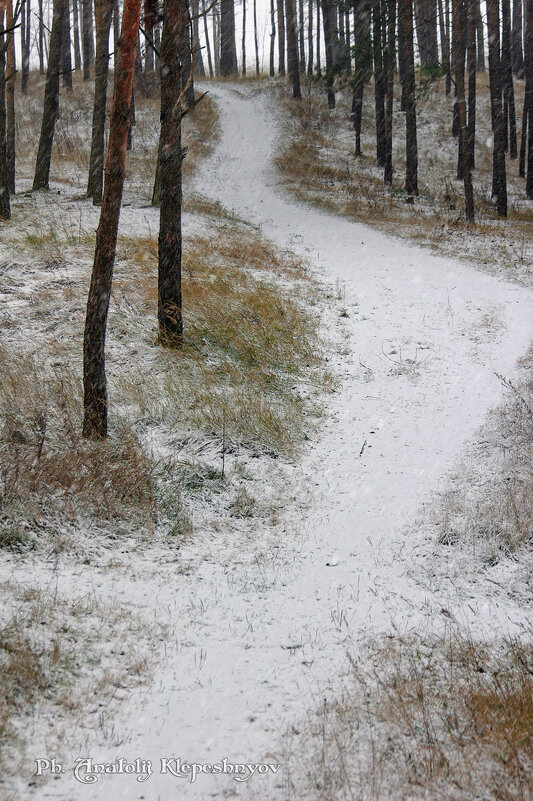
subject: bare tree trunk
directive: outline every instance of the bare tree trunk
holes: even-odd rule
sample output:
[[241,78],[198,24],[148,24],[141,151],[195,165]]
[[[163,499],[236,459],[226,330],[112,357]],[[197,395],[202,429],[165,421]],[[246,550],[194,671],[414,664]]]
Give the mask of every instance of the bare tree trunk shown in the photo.
[[350,16],[347,11],[344,16],[345,16],[345,37],[346,59],[346,67],[348,74],[351,74],[352,70],[351,32],[350,29]]
[[512,61],[513,71],[516,77],[522,79],[524,76],[523,32],[522,15],[523,4],[522,0],[513,0],[512,11]]
[[12,0],[7,0],[6,5],[6,27],[8,31],[7,64],[6,97],[6,149],[8,189],[10,194],[15,194],[15,139],[16,135],[15,114],[15,81],[16,73],[14,33],[12,29],[14,24],[13,13],[13,4]]
[[416,16],[420,59],[422,69],[432,70],[439,66],[437,32],[437,7],[436,0],[416,0],[415,5],[415,12]]
[[399,14],[402,18],[403,37],[405,52],[405,83],[406,127],[406,176],[405,180],[406,202],[410,204],[414,203],[414,198],[418,193],[418,176],[417,172],[418,162],[416,112],[416,91],[414,57],[413,28],[413,0],[400,0]]
[[271,23],[270,40],[269,67],[269,73],[270,77],[274,77],[275,73],[275,42],[276,34],[275,11],[275,7],[274,0],[270,0],[270,19]]
[[21,8],[21,91],[24,95],[27,91],[28,80],[29,76],[30,60],[31,26],[31,0],[24,0],[24,4]]
[[322,9],[326,63],[326,81],[328,108],[333,109],[336,103],[334,87],[334,73],[335,49],[334,38],[336,34],[335,25],[336,27],[336,6],[331,4],[332,0],[322,0]]
[[278,35],[278,74],[281,76],[285,76],[286,72],[285,59],[285,23],[284,0],[277,0]]
[[364,84],[370,77],[372,70],[372,50],[370,32],[370,0],[365,0],[357,5],[354,9],[354,87],[351,112],[355,134],[355,156],[361,156],[361,135]]
[[125,0],[112,108],[110,122],[110,132],[103,201],[96,238],[96,247],[87,306],[84,339],[84,409],[83,436],[96,439],[107,436],[108,401],[105,368],[105,339],[108,313],[125,171],[126,148],[138,28],[140,22],[141,0]]
[[90,0],[82,0],[82,44],[83,66],[83,77],[84,81],[89,80],[91,76],[91,43],[90,39],[91,35],[91,5]]
[[477,9],[478,5],[477,0],[468,0],[468,33],[467,56],[468,82],[468,110],[467,133],[467,146],[470,169],[474,171],[475,165],[475,143],[476,121],[476,79],[477,61],[476,42],[477,20]]
[[395,50],[396,6],[396,0],[387,0],[387,44],[385,54],[386,91],[385,138],[385,149],[384,182],[392,186],[393,173],[392,154],[392,137],[394,88]]
[[246,0],[242,0],[243,6],[242,29],[242,75],[246,77]]
[[314,67],[314,48],[313,25],[313,0],[308,0],[308,57],[307,72],[308,76],[312,76]]
[[0,5],[0,27],[2,31],[0,38],[0,218],[6,220],[11,218],[8,168],[6,126],[7,121],[6,114],[6,61],[5,38],[11,34],[3,33],[4,29],[5,9],[5,0],[1,0]]
[[44,58],[44,24],[43,15],[44,11],[43,6],[43,0],[38,0],[39,15],[38,38],[39,71],[40,74],[43,75],[45,71],[44,64],[45,59]]
[[459,122],[459,145],[462,159],[461,170],[464,184],[465,200],[465,215],[468,222],[474,222],[474,202],[470,163],[467,150],[466,111],[464,76],[464,52],[462,44],[462,17],[460,5],[460,0],[453,0],[452,18],[453,22],[453,57],[457,98],[457,106]]
[[373,0],[372,13],[373,41],[374,78],[375,98],[376,142],[377,165],[384,168],[385,160],[385,106],[384,71],[382,45],[382,16],[380,0]]
[[113,11],[113,35],[114,71],[116,75],[117,62],[118,60],[118,52],[120,32],[120,17],[119,0],[114,0]]
[[73,0],[72,9],[73,7],[73,29],[74,51],[74,70],[78,72],[81,68],[80,34],[79,25],[79,11],[78,0]]
[[67,90],[73,90],[72,73],[71,46],[70,21],[70,0],[65,0],[65,10],[63,26],[62,48],[61,59],[61,67],[63,79],[63,85]]
[[451,94],[451,82],[452,84],[451,75],[451,62],[450,31],[450,0],[444,0],[445,6],[445,23],[447,34],[448,69],[446,75],[446,79],[445,83],[446,87],[446,95],[448,98]]
[[205,78],[206,76],[201,47],[200,47],[199,24],[199,0],[193,0],[192,5],[192,42],[194,57],[194,74],[199,78]]
[[505,151],[509,151],[511,159],[517,159],[517,132],[511,52],[511,45],[512,41],[511,32],[511,17],[510,0],[502,0],[502,42],[501,63],[504,101],[504,129]]
[[304,0],[295,0],[298,4],[298,12],[299,16],[298,23],[299,55],[299,67],[301,75],[305,75],[306,66],[305,59],[305,45],[304,22],[304,5],[303,7]]
[[222,76],[236,75],[238,71],[235,40],[235,23],[234,0],[221,0],[220,5],[221,12],[220,17],[221,27],[220,31],[221,45],[221,52],[220,69]]
[[88,181],[87,196],[93,198],[94,205],[99,205],[102,201],[104,162],[104,151],[106,110],[109,58],[109,37],[114,0],[95,0],[96,47],[95,70],[95,82],[92,127],[92,135]]
[[59,109],[59,86],[63,21],[65,10],[65,0],[54,0],[52,25],[44,100],[42,124],[33,185],[33,190],[47,189],[49,185],[49,177],[53,140]]
[[210,79],[214,77],[211,49],[210,40],[208,29],[207,15],[206,10],[205,0],[202,0],[202,10],[204,30],[204,35],[206,43],[206,46],[208,65]]
[[220,13],[218,8],[216,5],[213,10],[212,18],[213,30],[214,52],[214,66],[215,76],[220,76],[220,52],[221,48],[220,43]]
[[442,67],[446,77],[446,94],[449,95],[451,90],[450,69],[450,54],[449,31],[448,6],[448,0],[444,0],[446,4],[446,17],[444,13],[443,0],[439,0],[438,1],[438,11],[440,32],[441,48],[441,54]]
[[260,74],[259,50],[258,43],[257,13],[257,0],[253,0],[253,11],[254,33],[255,55],[256,75],[259,76]]
[[527,55],[526,72],[526,85],[524,105],[527,111],[527,123],[528,135],[527,135],[528,147],[526,185],[526,195],[529,200],[533,199],[533,0],[528,0],[526,22],[525,27],[527,40],[526,51]]
[[504,121],[502,109],[502,93],[500,55],[500,33],[498,0],[487,0],[487,15],[489,50],[489,68],[492,112],[494,124],[493,169],[493,194],[497,199],[497,209],[499,217],[507,217],[507,198],[504,133]]
[[296,27],[296,17],[295,0],[285,0],[286,14],[287,47],[288,63],[288,69],[293,91],[293,97],[296,99],[301,99],[301,93],[297,38]]
[[187,40],[187,25],[188,13],[186,0],[165,0],[161,55],[161,126],[160,141],[161,169],[160,220],[158,258],[158,321],[160,342],[166,346],[175,347],[181,345],[183,334],[181,279],[182,239],[181,221],[182,199],[182,163],[184,155],[181,144],[181,123],[182,111],[180,99],[180,62],[183,56],[183,45]]

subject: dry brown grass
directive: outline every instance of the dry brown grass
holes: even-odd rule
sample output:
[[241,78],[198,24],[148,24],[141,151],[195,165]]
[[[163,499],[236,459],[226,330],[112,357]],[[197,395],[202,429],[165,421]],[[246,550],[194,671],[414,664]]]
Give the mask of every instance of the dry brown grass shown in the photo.
[[406,639],[391,637],[371,643],[351,660],[351,673],[341,696],[325,700],[308,721],[290,760],[291,797],[324,801],[400,799],[529,801],[533,796],[533,647],[511,640],[500,645],[477,643],[466,635],[454,631],[446,639],[413,637]]
[[[293,452],[312,423],[308,415],[317,408],[302,399],[299,386],[310,384],[319,389],[327,386],[327,378],[322,371],[317,319],[304,307],[303,299],[312,297],[316,303],[316,290],[305,277],[305,266],[291,255],[277,254],[272,245],[245,226],[219,227],[216,237],[196,236],[186,242],[183,266],[183,300],[185,340],[181,351],[160,351],[162,374],[156,369],[148,380],[136,374],[119,382],[124,397],[136,397],[143,414],[153,419],[172,420],[203,432],[205,436],[221,439],[222,433],[235,445],[243,445],[264,452]],[[156,308],[157,243],[154,239],[141,238],[122,243],[137,266],[136,274],[117,275],[117,287],[126,280],[139,301],[141,314],[154,316]],[[285,289],[273,281],[275,274],[290,282]]]
[[[475,226],[468,226],[464,221],[462,183],[456,181],[456,142],[450,137],[448,107],[451,103],[445,99],[442,81],[427,87],[418,100],[419,176],[420,196],[413,207],[405,203],[403,180],[405,168],[404,137],[405,116],[396,109],[394,117],[394,183],[392,192],[384,188],[382,172],[375,164],[374,117],[372,85],[365,90],[363,129],[363,157],[354,158],[348,91],[339,97],[338,109],[327,111],[322,91],[314,84],[308,85],[301,103],[294,103],[285,96],[282,105],[289,120],[276,162],[284,183],[300,199],[331,211],[430,246],[439,251],[477,261],[491,269],[495,266],[521,282],[532,282],[527,260],[532,247],[531,232],[533,209],[525,200],[524,181],[517,176],[517,163],[508,161],[509,218],[507,222],[498,220],[490,194],[492,168],[486,79],[480,75],[478,83],[478,122],[475,181],[477,219]],[[517,82],[517,116],[519,120],[524,85]]]

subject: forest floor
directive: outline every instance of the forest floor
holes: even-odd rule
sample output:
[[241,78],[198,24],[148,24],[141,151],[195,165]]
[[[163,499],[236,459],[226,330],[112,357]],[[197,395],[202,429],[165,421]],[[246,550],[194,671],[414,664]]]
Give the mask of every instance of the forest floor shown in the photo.
[[[521,382],[532,331],[530,290],[300,202],[281,189],[274,162],[281,143],[272,97],[252,84],[210,86],[214,101],[187,133],[201,142],[218,130],[212,152],[201,152],[185,193],[193,202],[185,218],[190,337],[180,357],[156,347],[154,315],[157,212],[148,205],[158,126],[154,108],[141,111],[124,211],[108,342],[113,436],[102,451],[87,448],[79,438],[81,333],[97,210],[82,198],[81,166],[67,159],[49,194],[18,194],[2,245],[2,373],[11,379],[2,387],[2,531],[6,549],[0,575],[4,600],[2,656],[11,684],[0,709],[5,758],[3,797],[16,799],[133,799],[237,797],[259,799],[472,797],[471,788],[450,765],[463,746],[437,733],[442,710],[430,707],[434,699],[446,700],[468,675],[497,677],[492,697],[481,685],[460,709],[497,709],[503,697],[526,709],[528,664],[528,602],[532,598],[529,517],[507,530],[504,508],[528,508],[530,450],[531,396],[507,387],[515,401],[485,417],[504,395],[504,381]],[[201,763],[283,763],[281,771],[239,783],[227,776],[205,773],[194,781],[158,770],[163,756]],[[71,769],[80,755],[108,764],[121,757],[153,760],[154,774],[141,784],[134,775],[106,775],[93,784],[76,783]],[[517,464],[509,465],[500,433],[512,427],[523,440]],[[35,779],[35,759],[55,756],[67,772]],[[472,715],[463,737],[479,755],[478,718]],[[513,752],[512,775],[526,799],[528,790]],[[86,121],[74,108],[71,123],[77,132]],[[482,494],[505,500],[488,509]],[[476,515],[483,522],[474,532],[466,524]],[[30,163],[20,182],[30,186]],[[480,777],[492,782],[491,766]]]

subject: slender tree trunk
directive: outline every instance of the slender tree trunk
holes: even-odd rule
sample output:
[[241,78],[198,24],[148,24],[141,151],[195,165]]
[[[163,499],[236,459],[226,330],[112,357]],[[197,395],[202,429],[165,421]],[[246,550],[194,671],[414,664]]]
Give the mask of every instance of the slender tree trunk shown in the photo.
[[[0,218],[5,220],[10,219],[11,215],[10,207],[9,176],[6,128],[7,121],[6,106],[6,59],[5,40],[10,34],[1,33],[0,38]],[[4,23],[6,7],[6,0],[1,0],[0,5],[0,22],[1,30],[4,31]]]
[[49,177],[53,140],[59,109],[59,86],[63,21],[65,10],[65,0],[54,0],[52,28],[50,38],[50,43],[46,82],[43,107],[43,116],[33,186],[33,190],[47,189],[49,185]]
[[242,0],[243,7],[242,26],[242,75],[246,77],[246,0]]
[[451,67],[451,58],[450,35],[450,0],[444,0],[445,6],[445,23],[447,40],[446,38],[448,60],[447,64],[448,68],[446,73],[445,86],[446,95],[448,98],[451,94],[451,88],[452,82],[451,78],[452,74]]
[[255,55],[256,75],[259,76],[260,74],[259,47],[258,44],[258,38],[257,15],[257,0],[253,0],[253,11],[254,33]]
[[330,5],[331,0],[321,0],[322,9],[326,63],[326,80],[328,108],[335,108],[336,101],[335,97],[334,82],[335,48],[334,39],[336,34],[335,27],[336,9],[336,5]]
[[526,195],[529,200],[533,199],[533,0],[528,0],[526,22],[525,26],[527,39],[526,54],[527,52],[526,79],[525,99],[524,103],[527,113],[527,137],[528,147],[527,164],[526,187]]
[[90,160],[87,192],[87,196],[93,198],[94,205],[99,205],[102,201],[104,162],[105,125],[109,60],[109,35],[113,10],[114,0],[95,0],[96,47],[95,70],[95,80]]
[[67,90],[72,90],[73,86],[72,77],[71,40],[70,25],[70,0],[65,0],[65,10],[63,26],[62,48],[61,59],[61,65],[63,80],[63,85]]
[[320,78],[321,74],[321,34],[320,11],[320,0],[317,0],[317,11],[316,15],[317,19],[316,27],[317,31],[316,38],[316,53],[317,73]]
[[218,8],[216,5],[213,11],[213,27],[214,49],[214,62],[215,75],[218,76],[221,74],[220,63],[221,48],[220,35],[220,13]]
[[270,0],[270,19],[271,23],[270,40],[269,67],[269,73],[270,77],[274,77],[275,73],[275,41],[276,35],[275,12],[275,7],[274,0]]
[[405,82],[405,47],[403,25],[403,19],[404,15],[401,8],[400,9],[401,0],[398,0],[398,65],[400,88],[400,111],[405,112],[406,108],[405,103],[405,93],[406,89]]
[[82,44],[83,66],[83,77],[84,81],[89,80],[91,76],[91,43],[90,39],[91,35],[91,5],[90,0],[82,0]]
[[304,15],[304,0],[296,0],[298,4],[299,22],[298,20],[299,48],[299,67],[301,75],[305,75],[306,68],[305,51]]
[[308,76],[312,76],[314,69],[314,48],[313,25],[313,0],[308,0],[308,55],[307,72]]
[[39,72],[42,76],[45,71],[44,62],[45,64],[44,53],[44,23],[43,16],[44,12],[43,5],[43,0],[38,0],[39,18],[38,23],[38,44],[39,66]]
[[385,162],[385,105],[384,72],[382,42],[382,17],[380,0],[373,0],[372,13],[373,37],[373,50],[375,97],[376,142],[377,165],[384,168]]
[[387,0],[387,35],[386,58],[386,103],[385,126],[385,151],[384,182],[389,185],[392,185],[393,174],[392,153],[392,140],[394,85],[395,55],[396,2],[396,0]]
[[277,0],[278,37],[278,74],[281,76],[285,76],[286,72],[285,59],[285,23],[284,0]]
[[405,51],[405,83],[406,139],[406,176],[405,180],[406,202],[412,204],[416,195],[418,195],[418,175],[417,170],[418,164],[417,141],[416,106],[416,91],[414,57],[413,28],[413,0],[400,0],[399,13],[402,17],[403,38]]
[[352,117],[355,134],[355,156],[361,156],[361,138],[362,116],[364,85],[370,77],[372,69],[372,49],[370,31],[370,0],[363,0],[354,9],[354,88],[352,100]]
[[206,43],[206,46],[208,65],[210,79],[214,77],[213,65],[212,58],[210,41],[207,18],[206,7],[205,0],[202,0],[202,8],[204,31],[204,35]]
[[31,0],[25,0],[21,10],[21,92],[26,95],[29,77],[30,61],[31,25]]
[[81,68],[80,34],[79,25],[79,9],[78,0],[73,0],[72,6],[73,10],[73,29],[74,51],[74,70],[78,72]]
[[116,75],[116,73],[118,58],[118,52],[120,32],[120,15],[119,0],[114,0],[113,11],[113,59],[114,71]]
[[522,16],[523,0],[513,0],[512,11],[512,61],[513,71],[516,77],[522,79],[524,75],[523,32]]
[[480,0],[476,0],[476,16],[477,24],[476,22],[477,40],[477,72],[482,73],[486,71],[485,61],[484,32],[483,19],[481,13]]
[[439,66],[437,31],[437,7],[436,0],[416,0],[415,5],[415,10],[416,16],[421,69],[432,70]]
[[184,155],[181,144],[181,123],[182,111],[179,96],[180,57],[183,57],[183,43],[187,41],[187,0],[165,0],[161,55],[161,131],[160,135],[161,181],[158,275],[158,321],[160,342],[166,346],[175,347],[181,345],[183,334],[181,278],[182,240],[181,220],[182,200],[182,163]]
[[288,63],[288,70],[293,92],[294,99],[301,99],[301,93],[297,38],[296,27],[296,17],[295,0],[285,0],[286,14],[287,47]]
[[441,54],[442,68],[446,77],[446,94],[449,95],[451,90],[450,69],[450,57],[449,34],[448,4],[448,0],[444,0],[446,7],[446,14],[445,16],[443,0],[438,0],[438,11],[440,32],[441,48]]
[[462,17],[460,5],[460,0],[453,0],[452,18],[453,22],[453,44],[454,52],[453,57],[457,98],[457,104],[459,123],[459,143],[462,159],[461,170],[464,184],[466,221],[474,222],[474,204],[471,172],[466,139],[466,110],[464,76],[464,54],[462,46]]
[[199,78],[205,78],[206,74],[203,59],[202,51],[200,46],[199,25],[199,0],[194,0],[192,5],[193,13],[193,19],[192,23],[193,33],[194,72],[195,76]]
[[110,123],[110,131],[103,201],[96,238],[96,247],[88,299],[84,338],[84,411],[83,436],[96,439],[107,436],[108,401],[105,368],[105,339],[121,204],[125,173],[126,149],[137,37],[140,20],[141,0],[124,0],[124,6],[117,69]]
[[493,194],[497,199],[498,217],[507,217],[507,198],[505,152],[504,122],[502,107],[502,93],[500,55],[500,33],[498,0],[487,0],[487,15],[489,50],[489,68],[492,104],[492,109],[494,125],[493,170]]
[[511,159],[517,159],[517,130],[511,54],[511,44],[512,40],[511,31],[511,17],[510,0],[502,0],[502,41],[501,64],[504,99],[504,110],[505,150],[509,151]]
[[13,17],[13,4],[12,0],[7,0],[6,5],[6,29],[11,32],[7,34],[8,39],[7,56],[6,104],[6,149],[8,185],[9,193],[15,194],[15,139],[16,135],[15,114],[15,80],[16,74],[15,51],[15,38],[12,30],[14,22]]
[[235,40],[235,23],[234,0],[221,0],[220,5],[221,12],[220,17],[221,27],[220,31],[221,45],[221,53],[220,68],[222,76],[227,76],[236,75],[238,71]]
[[468,82],[468,110],[467,133],[467,154],[470,166],[470,170],[474,170],[475,166],[475,144],[476,122],[476,78],[477,62],[476,41],[477,19],[477,0],[468,0],[468,33],[467,56]]

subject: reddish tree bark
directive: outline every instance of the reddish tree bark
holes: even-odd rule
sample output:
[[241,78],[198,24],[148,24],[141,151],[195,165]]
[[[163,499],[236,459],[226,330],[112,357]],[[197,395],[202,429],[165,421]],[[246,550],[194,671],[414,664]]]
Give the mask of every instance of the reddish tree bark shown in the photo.
[[90,438],[99,438],[107,436],[107,387],[105,369],[105,338],[122,196],[125,174],[126,150],[137,39],[140,20],[141,0],[125,0],[119,46],[117,69],[110,122],[110,129],[103,201],[96,238],[96,247],[88,299],[84,338],[84,409],[83,436]]

